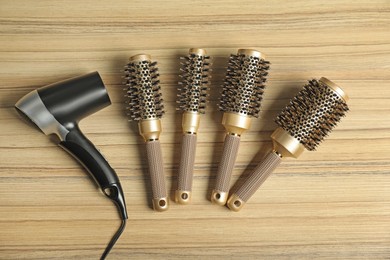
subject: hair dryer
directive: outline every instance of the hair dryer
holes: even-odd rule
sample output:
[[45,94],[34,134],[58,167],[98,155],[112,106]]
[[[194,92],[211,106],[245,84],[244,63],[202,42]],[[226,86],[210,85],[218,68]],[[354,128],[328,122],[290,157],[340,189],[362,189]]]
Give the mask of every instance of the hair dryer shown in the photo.
[[96,147],[85,137],[79,128],[78,124],[80,120],[90,115],[111,104],[107,91],[101,78],[98,71],[56,83],[34,90],[20,99],[15,105],[16,109],[33,122],[45,135],[56,134],[60,140],[59,146],[68,152],[83,165],[100,187],[105,195],[114,202],[119,210],[120,215],[123,221],[121,226],[111,241],[102,257],[106,256],[123,231],[125,226],[125,220],[128,218],[123,191],[118,176]]

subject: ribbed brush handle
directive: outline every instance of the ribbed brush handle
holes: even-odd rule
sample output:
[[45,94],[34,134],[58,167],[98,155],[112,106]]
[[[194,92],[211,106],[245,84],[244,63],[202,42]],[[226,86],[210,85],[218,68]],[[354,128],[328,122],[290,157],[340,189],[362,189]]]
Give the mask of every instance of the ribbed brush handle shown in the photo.
[[230,186],[230,182],[232,173],[235,163],[239,147],[240,141],[240,137],[233,135],[226,135],[224,143],[223,151],[221,160],[219,165],[217,174],[216,179],[215,187],[212,193],[211,201],[216,204],[221,205],[225,205]]
[[175,198],[177,202],[182,204],[186,204],[190,202],[192,188],[193,174],[194,165],[196,150],[197,136],[194,134],[184,134],[182,140],[181,157],[179,169],[178,180],[178,186],[176,191]]
[[242,186],[229,198],[228,205],[230,209],[238,212],[249,199],[259,188],[269,176],[276,168],[281,162],[281,157],[274,152],[270,152],[265,158],[254,170],[249,176]]
[[169,205],[166,186],[165,182],[165,178],[163,168],[163,164],[161,148],[160,142],[157,140],[155,141],[150,141],[146,142],[147,157],[150,175],[152,187],[153,205],[154,209],[158,211],[163,211],[168,209]]

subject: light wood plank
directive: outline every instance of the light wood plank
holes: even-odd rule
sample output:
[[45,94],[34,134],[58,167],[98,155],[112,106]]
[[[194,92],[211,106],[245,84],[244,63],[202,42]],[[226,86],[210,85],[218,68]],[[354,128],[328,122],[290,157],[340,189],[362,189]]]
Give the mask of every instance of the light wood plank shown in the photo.
[[[92,71],[99,71],[106,85],[113,105],[80,122],[82,130],[101,150],[118,173],[125,191],[130,219],[128,227],[109,257],[115,259],[388,259],[390,251],[390,4],[387,0],[273,1],[124,1],[18,1],[2,0],[0,7],[0,259],[97,259],[119,223],[115,207],[98,190],[82,167],[56,145],[55,139],[50,139],[21,120],[13,108],[16,101],[31,90],[50,83]],[[210,204],[208,199],[220,158],[224,133],[217,104],[229,54],[243,47],[253,47],[263,51],[271,62],[271,70],[260,117],[243,137],[234,172],[232,185],[243,180],[271,148],[270,135],[276,126],[273,119],[308,79],[326,76],[341,85],[350,97],[350,112],[316,152],[306,152],[298,159],[286,159],[240,213]],[[180,152],[181,115],[174,110],[179,69],[178,58],[191,47],[204,47],[213,58],[213,74],[209,107],[201,122],[196,159],[192,205],[180,206],[172,202],[170,211],[160,214],[153,212],[150,207],[151,192],[142,141],[134,124],[127,122],[123,109],[122,70],[129,56],[141,52],[150,53],[159,63],[161,85],[167,111],[163,121],[162,142],[164,165],[170,191],[175,189]]]

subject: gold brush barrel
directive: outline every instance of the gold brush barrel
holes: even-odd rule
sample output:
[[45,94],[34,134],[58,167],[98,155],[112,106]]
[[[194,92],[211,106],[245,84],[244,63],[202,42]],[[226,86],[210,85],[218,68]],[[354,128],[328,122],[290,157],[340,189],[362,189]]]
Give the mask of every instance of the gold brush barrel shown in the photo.
[[230,209],[234,211],[239,211],[277,167],[281,162],[281,157],[289,157],[298,158],[305,149],[310,150],[314,150],[317,146],[339,121],[345,114],[348,109],[346,102],[348,98],[344,91],[334,83],[324,77],[319,80],[311,80],[297,95],[290,103],[278,116],[275,121],[279,126],[271,136],[274,148],[253,171],[244,183],[230,196],[227,204]]
[[131,120],[138,121],[139,132],[146,144],[146,152],[149,171],[151,180],[152,192],[152,201],[154,210],[159,211],[164,211],[168,209],[169,205],[169,201],[165,181],[161,145],[159,139],[161,131],[161,118],[164,113],[164,107],[162,103],[157,70],[156,63],[151,61],[150,55],[144,54],[140,54],[131,57],[129,63],[126,68],[126,79],[128,103],[128,114]]
[[215,185],[211,197],[211,202],[218,205],[225,205],[227,200],[230,187],[230,182],[239,148],[241,135],[251,127],[252,117],[258,117],[260,109],[260,104],[265,85],[264,85],[269,67],[268,62],[264,60],[264,55],[256,50],[248,49],[239,49],[237,55],[231,55],[228,67],[220,104],[220,109],[224,112],[222,120],[222,124],[226,131],[222,155],[217,172]]
[[188,204],[191,202],[192,194],[192,189],[193,175],[196,151],[197,138],[197,134],[200,122],[201,115],[205,112],[207,92],[209,66],[208,57],[205,50],[193,48],[189,50],[189,55],[186,57],[182,57],[181,80],[178,85],[180,85],[177,104],[178,102],[179,106],[178,109],[183,111],[182,120],[183,137],[181,151],[181,157],[179,166],[178,181],[177,188],[175,192],[175,202],[182,204]]

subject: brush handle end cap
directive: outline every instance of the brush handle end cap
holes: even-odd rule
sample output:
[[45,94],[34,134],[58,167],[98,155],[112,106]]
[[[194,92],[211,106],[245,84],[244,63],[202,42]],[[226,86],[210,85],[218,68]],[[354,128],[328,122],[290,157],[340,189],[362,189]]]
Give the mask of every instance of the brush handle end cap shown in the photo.
[[191,195],[192,195],[190,191],[176,190],[175,193],[175,201],[180,204],[185,205],[190,204],[191,200]]
[[156,211],[161,212],[168,210],[169,206],[169,202],[168,198],[157,198],[152,200],[153,205],[153,209]]
[[224,206],[226,203],[228,196],[228,192],[222,192],[217,190],[213,190],[212,192],[211,201],[212,203],[217,205]]
[[246,202],[241,199],[235,194],[232,194],[228,200],[227,205],[229,209],[236,212],[240,211],[245,204],[245,203]]

